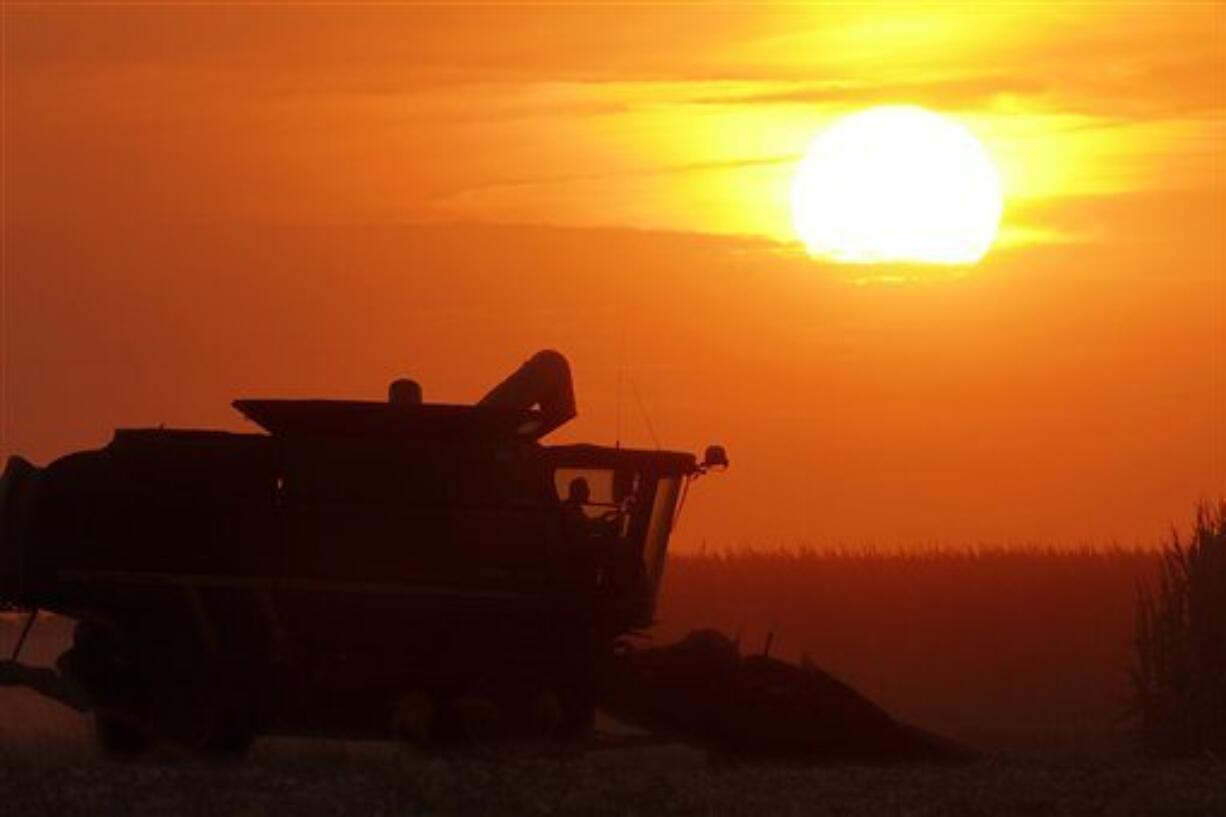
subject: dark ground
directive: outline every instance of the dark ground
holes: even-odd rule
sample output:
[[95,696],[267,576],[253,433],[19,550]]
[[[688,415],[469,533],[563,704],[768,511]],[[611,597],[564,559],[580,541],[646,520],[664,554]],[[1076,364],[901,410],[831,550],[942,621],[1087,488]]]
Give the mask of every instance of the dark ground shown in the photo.
[[104,760],[93,750],[88,720],[24,692],[0,689],[0,815],[142,816],[285,815],[790,815],[981,815],[988,817],[1067,815],[1213,817],[1226,816],[1226,760],[1148,761],[1126,754],[1044,752],[987,754],[979,761],[957,765],[840,766],[811,767],[732,762],[680,745],[580,750],[541,744],[492,745],[452,754],[427,754],[400,743],[286,739],[260,739],[242,764],[211,764],[163,752],[135,765]]
[[710,762],[703,753],[681,747],[597,751],[566,756],[536,746],[433,758],[393,744],[269,740],[259,743],[245,765],[217,766],[172,759],[126,766],[98,760],[78,741],[59,739],[4,746],[0,753],[0,814],[91,815],[560,815],[994,815],[1147,815],[1203,817],[1226,814],[1226,764],[1207,760],[1156,764],[1133,761],[997,758],[961,766],[791,768],[775,765],[727,765]]

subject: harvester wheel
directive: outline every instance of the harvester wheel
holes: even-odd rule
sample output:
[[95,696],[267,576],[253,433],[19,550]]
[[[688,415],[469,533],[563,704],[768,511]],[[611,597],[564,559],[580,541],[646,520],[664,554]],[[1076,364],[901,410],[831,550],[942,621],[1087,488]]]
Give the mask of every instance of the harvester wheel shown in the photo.
[[208,735],[194,747],[198,754],[217,759],[239,760],[244,756],[254,741],[255,733],[254,717],[246,697],[240,694],[230,694],[221,698],[212,710],[212,723]]
[[172,744],[188,752],[216,759],[237,759],[246,752],[254,738],[254,708],[242,685],[227,668],[212,666],[206,661],[185,656],[181,663],[176,662],[159,677],[150,699],[156,702],[151,714],[159,732]]
[[74,644],[58,661],[61,671],[75,683],[85,690],[94,709],[94,732],[99,745],[104,754],[117,759],[131,759],[145,752],[151,743],[144,716],[144,693],[141,678],[132,659],[122,647],[120,639],[107,629],[91,621],[79,621],[74,631]]
[[161,662],[138,661],[139,651],[132,649],[119,632],[90,621],[80,621],[74,632],[74,646],[59,660],[61,671],[85,690],[94,709],[94,731],[103,754],[118,759],[132,759],[146,752],[158,738],[189,752],[216,758],[232,758],[242,756],[254,738],[254,705],[228,673],[218,672],[191,654],[163,654]]

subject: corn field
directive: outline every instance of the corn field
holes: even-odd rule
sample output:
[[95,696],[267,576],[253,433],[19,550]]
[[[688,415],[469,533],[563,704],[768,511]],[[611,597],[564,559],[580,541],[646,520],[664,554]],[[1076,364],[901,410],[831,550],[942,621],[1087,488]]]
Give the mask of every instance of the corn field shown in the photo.
[[1226,757],[1226,499],[1213,504],[1203,502],[1198,508],[1193,530],[1186,540],[1174,531],[1164,550],[1157,586],[1141,585],[1136,620],[1133,714],[1144,748],[1160,755],[1182,755],[1209,754]]

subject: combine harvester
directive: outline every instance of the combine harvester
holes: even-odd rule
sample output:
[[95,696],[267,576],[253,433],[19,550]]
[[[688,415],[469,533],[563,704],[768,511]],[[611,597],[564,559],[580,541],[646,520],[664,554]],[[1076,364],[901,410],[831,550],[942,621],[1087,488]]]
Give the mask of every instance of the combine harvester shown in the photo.
[[0,684],[26,686],[94,717],[100,746],[112,755],[135,756],[160,743],[210,755],[239,755],[259,733],[386,737],[410,731],[442,741],[466,734],[466,702],[483,701],[496,713],[499,735],[590,736],[597,706],[656,731],[736,754],[831,760],[943,759],[959,754],[948,742],[904,725],[825,673],[760,656],[742,658],[728,639],[702,630],[671,646],[636,649],[630,640],[652,625],[669,539],[681,499],[692,479],[728,464],[723,448],[711,445],[702,461],[686,453],[538,442],[577,414],[569,367],[562,354],[540,352],[473,406],[424,403],[414,381],[395,381],[386,402],[315,400],[237,400],[234,406],[268,433],[157,429],[118,430],[107,447],[68,455],[42,468],[12,456],[0,481],[0,604],[12,611],[50,611],[75,620],[74,641],[51,670],[18,663],[24,630],[11,660],[0,661]]

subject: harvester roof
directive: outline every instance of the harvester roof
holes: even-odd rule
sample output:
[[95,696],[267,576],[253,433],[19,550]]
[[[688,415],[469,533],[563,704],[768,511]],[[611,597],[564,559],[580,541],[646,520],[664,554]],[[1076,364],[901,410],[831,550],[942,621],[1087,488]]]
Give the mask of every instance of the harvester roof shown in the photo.
[[393,439],[510,439],[533,442],[576,416],[572,377],[566,358],[556,351],[543,350],[532,357],[472,406],[421,402],[421,388],[416,382],[405,379],[392,382],[388,402],[305,399],[237,399],[233,407],[277,437],[369,437]]
[[590,444],[555,445],[546,448],[546,456],[560,464],[575,468],[621,468],[626,467],[636,470],[645,470],[668,474],[689,474],[698,470],[696,458],[692,454],[672,451],[604,447]]
[[533,442],[549,430],[539,410],[480,405],[423,404],[403,404],[370,401],[269,399],[234,400],[233,407],[276,437],[324,436],[353,436],[397,438],[513,438]]

